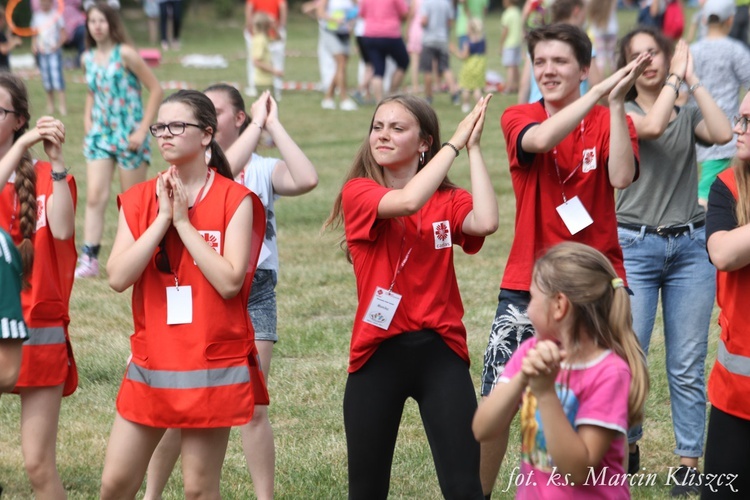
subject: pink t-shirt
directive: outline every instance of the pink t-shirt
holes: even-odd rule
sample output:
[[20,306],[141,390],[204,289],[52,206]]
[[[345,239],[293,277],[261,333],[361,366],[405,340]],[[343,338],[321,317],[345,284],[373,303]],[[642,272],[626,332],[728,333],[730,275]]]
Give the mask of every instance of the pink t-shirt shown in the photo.
[[[627,363],[613,352],[607,351],[596,359],[585,364],[564,365],[556,380],[556,391],[561,401],[564,412],[574,429],[581,425],[591,425],[616,430],[619,434],[612,442],[599,465],[590,469],[584,484],[573,485],[571,480],[557,470],[553,461],[547,452],[544,430],[538,409],[534,408],[534,419],[522,419],[522,461],[520,469],[515,469],[511,481],[518,486],[516,492],[516,499],[599,499],[604,498],[616,500],[630,498],[627,474],[624,469],[625,436],[627,431],[628,401],[631,374]],[[507,383],[520,371],[522,361],[528,351],[537,344],[537,337],[523,341],[506,366],[500,381]],[[530,405],[536,405],[536,400],[528,390],[523,397],[521,414]]]
[[364,36],[374,38],[401,38],[402,34],[402,24],[408,13],[408,6],[405,0],[362,0],[360,3],[360,16],[365,22],[365,29]]

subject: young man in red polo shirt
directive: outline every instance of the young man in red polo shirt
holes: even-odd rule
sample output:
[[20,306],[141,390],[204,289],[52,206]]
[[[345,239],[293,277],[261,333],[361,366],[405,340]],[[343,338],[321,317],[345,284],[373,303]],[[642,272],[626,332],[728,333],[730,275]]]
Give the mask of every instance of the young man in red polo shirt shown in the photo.
[[[551,246],[563,241],[576,241],[595,247],[609,257],[621,278],[625,279],[622,253],[618,241],[613,190],[628,187],[638,176],[637,137],[632,123],[624,112],[624,97],[651,57],[646,53],[580,96],[579,83],[587,78],[591,59],[591,41],[580,28],[566,24],[556,24],[533,30],[527,37],[535,77],[544,98],[537,102],[513,106],[505,110],[501,120],[516,201],[515,236],[502,280],[498,306],[485,354],[481,393],[486,398],[500,377],[505,365],[520,343],[534,333],[526,312],[534,261]],[[496,441],[482,443],[481,478],[485,495],[489,498],[507,446],[507,434]],[[609,109],[596,104],[605,97],[608,101]]]

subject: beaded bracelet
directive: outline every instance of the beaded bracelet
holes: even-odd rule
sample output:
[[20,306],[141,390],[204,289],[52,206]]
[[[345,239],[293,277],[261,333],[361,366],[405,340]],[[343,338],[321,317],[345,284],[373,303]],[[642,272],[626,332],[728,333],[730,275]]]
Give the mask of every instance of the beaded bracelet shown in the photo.
[[66,168],[63,172],[57,172],[53,170],[51,170],[51,177],[53,182],[65,180],[67,176],[69,169],[70,168]]
[[679,90],[678,85],[675,85],[674,83],[667,81],[663,84],[664,87],[668,86],[672,88],[675,92],[675,97],[678,98],[679,96]]
[[455,156],[458,157],[459,155],[459,149],[455,146],[449,142],[445,142],[442,144],[442,148],[443,147],[447,146],[453,149],[455,153]]

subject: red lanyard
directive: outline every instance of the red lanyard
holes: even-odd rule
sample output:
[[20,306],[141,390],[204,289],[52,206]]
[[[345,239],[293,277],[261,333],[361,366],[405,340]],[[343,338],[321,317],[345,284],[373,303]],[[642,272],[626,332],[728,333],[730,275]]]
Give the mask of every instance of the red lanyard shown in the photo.
[[[576,166],[564,180],[562,179],[557,159],[558,154],[557,145],[553,149],[553,158],[555,169],[559,183],[561,188],[562,196],[564,203],[568,202],[564,189],[564,185],[575,175],[578,170],[582,165],[583,161],[583,152],[581,162]],[[584,139],[584,120],[582,119],[580,123],[580,132],[581,142],[583,146],[582,150],[585,150]],[[548,119],[550,115],[547,111],[547,113]]]
[[[403,223],[404,227],[404,234],[402,238],[401,248],[399,254],[399,260],[400,264],[395,267],[393,278],[388,291],[392,292],[397,277],[403,269],[407,262],[413,249],[413,243],[410,247],[402,261],[401,257],[405,245],[406,239],[406,225],[407,224]],[[417,230],[417,240],[420,238],[422,222],[422,218],[421,209],[418,213]]]

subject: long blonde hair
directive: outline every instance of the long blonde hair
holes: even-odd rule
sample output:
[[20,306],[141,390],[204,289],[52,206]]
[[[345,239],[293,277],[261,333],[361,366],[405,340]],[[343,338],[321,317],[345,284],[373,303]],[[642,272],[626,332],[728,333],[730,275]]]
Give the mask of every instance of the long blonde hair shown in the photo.
[[612,284],[618,278],[613,266],[601,252],[584,244],[568,242],[553,247],[535,263],[533,278],[535,284],[544,295],[564,294],[571,305],[574,322],[572,337],[574,355],[583,335],[589,335],[597,345],[609,349],[626,361],[632,374],[628,403],[628,417],[629,427],[642,422],[645,402],[649,388],[649,377],[644,353],[633,329],[629,293],[624,287]]
[[735,210],[738,226],[743,226],[750,223],[750,162],[743,161],[735,158],[732,165],[737,185],[738,197]]

